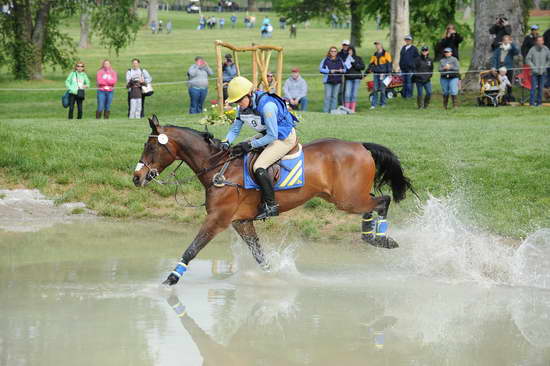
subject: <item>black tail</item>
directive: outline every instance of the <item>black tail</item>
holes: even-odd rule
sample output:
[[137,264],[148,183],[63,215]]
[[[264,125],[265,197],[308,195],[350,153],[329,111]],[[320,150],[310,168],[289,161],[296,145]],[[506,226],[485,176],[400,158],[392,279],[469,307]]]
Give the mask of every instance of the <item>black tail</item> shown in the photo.
[[403,168],[398,158],[391,150],[384,146],[373,143],[363,143],[363,146],[370,151],[376,164],[377,171],[375,179],[375,189],[380,191],[382,186],[387,185],[391,187],[394,202],[398,202],[404,199],[406,195],[406,191],[409,190],[418,197],[412,186],[412,184],[408,178],[404,176]]

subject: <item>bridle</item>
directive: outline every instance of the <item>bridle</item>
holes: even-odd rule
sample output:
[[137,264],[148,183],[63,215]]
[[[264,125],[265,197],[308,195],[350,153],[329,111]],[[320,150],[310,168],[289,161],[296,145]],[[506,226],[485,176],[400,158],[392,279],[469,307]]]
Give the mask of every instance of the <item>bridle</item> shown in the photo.
[[[226,186],[231,186],[236,188],[238,193],[238,188],[244,188],[242,185],[226,180],[224,176],[225,172],[232,161],[240,157],[239,155],[235,156],[231,155],[226,159],[212,166],[202,169],[193,175],[182,180],[177,178],[176,173],[183,164],[185,160],[178,159],[166,145],[166,143],[157,142],[159,145],[163,146],[168,153],[173,157],[174,161],[179,160],[181,161],[174,170],[170,173],[169,178],[172,181],[166,181],[158,179],[157,178],[160,174],[157,169],[153,168],[146,162],[141,159],[138,161],[149,170],[146,175],[146,180],[153,181],[160,185],[175,185],[174,199],[180,206],[194,208],[198,208],[206,205],[206,202],[199,205],[194,205],[189,202],[183,194],[186,205],[179,204],[177,197],[179,186],[188,183],[194,179],[199,177],[221,166],[223,166],[221,170],[213,176],[212,181],[207,189],[212,186],[220,188]],[[210,157],[210,160],[219,158],[225,155],[226,151],[222,150]],[[153,137],[159,139],[159,135],[149,135],[149,137]],[[210,138],[210,143],[214,143],[213,142]]]

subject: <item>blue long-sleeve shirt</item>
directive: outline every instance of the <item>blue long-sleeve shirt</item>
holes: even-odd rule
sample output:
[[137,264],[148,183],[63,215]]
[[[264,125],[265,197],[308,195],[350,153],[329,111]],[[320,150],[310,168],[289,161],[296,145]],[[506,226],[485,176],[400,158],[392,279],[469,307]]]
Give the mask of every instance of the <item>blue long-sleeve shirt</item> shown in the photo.
[[[266,128],[266,133],[262,138],[251,140],[251,147],[256,148],[267,145],[274,141],[278,138],[278,124],[277,120],[278,108],[276,104],[272,102],[269,102],[265,104],[262,114],[264,124]],[[240,118],[240,113],[233,123],[225,139],[231,144],[239,135],[244,122]],[[255,97],[250,98],[254,108],[256,107],[255,102]]]

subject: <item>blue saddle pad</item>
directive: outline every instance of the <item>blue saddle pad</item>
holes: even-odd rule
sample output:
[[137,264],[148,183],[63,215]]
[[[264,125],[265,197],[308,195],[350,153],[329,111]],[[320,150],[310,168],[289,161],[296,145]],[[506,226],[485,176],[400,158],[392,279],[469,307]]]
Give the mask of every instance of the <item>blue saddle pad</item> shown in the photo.
[[[305,180],[303,162],[304,164],[304,154],[301,148],[298,156],[292,159],[284,159],[279,162],[281,167],[280,169],[279,178],[274,187],[275,191],[297,188],[304,186]],[[259,189],[259,187],[251,176],[250,176],[248,168],[249,154],[247,154],[244,159],[244,163],[243,167],[244,171],[244,187],[247,189]]]

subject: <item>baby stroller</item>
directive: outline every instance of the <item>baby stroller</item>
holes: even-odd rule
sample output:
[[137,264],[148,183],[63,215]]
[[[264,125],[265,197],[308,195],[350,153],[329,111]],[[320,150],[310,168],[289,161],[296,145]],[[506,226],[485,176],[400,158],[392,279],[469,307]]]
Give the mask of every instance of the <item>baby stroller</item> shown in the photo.
[[[516,80],[517,82],[521,87],[521,98],[519,102],[520,105],[524,105],[524,104],[529,102],[529,92],[531,88],[531,70],[529,66],[527,65],[523,65],[521,73],[516,76]],[[527,90],[528,92],[526,97],[525,95],[525,91]]]
[[[391,99],[395,97],[403,92],[404,80],[402,76],[396,74],[392,74],[388,76],[391,77],[389,85],[386,86],[385,94],[387,99]],[[372,103],[374,91],[374,81],[367,81],[367,88],[369,92],[369,99]]]
[[479,106],[492,106],[497,107],[502,101],[502,97],[500,94],[500,81],[497,75],[492,71],[485,71],[480,73],[480,95],[477,99]]

